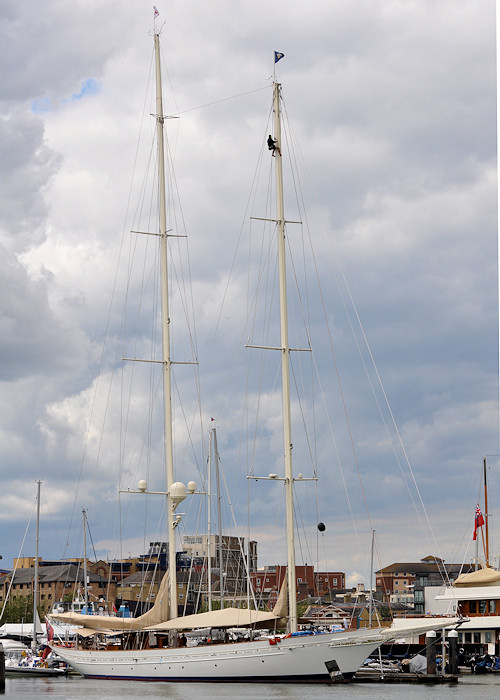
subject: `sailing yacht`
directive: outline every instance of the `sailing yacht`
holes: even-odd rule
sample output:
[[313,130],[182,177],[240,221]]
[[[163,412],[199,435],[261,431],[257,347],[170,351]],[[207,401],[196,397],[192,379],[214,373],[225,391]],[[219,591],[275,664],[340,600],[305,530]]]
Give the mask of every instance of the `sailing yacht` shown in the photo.
[[67,674],[67,668],[60,668],[57,661],[49,666],[46,653],[42,656],[38,655],[39,639],[44,636],[37,607],[38,599],[39,573],[38,575],[39,560],[40,497],[41,480],[37,481],[35,560],[33,583],[33,617],[31,650],[24,644],[8,638],[0,637],[0,641],[5,650],[5,675],[25,675],[46,677],[51,676],[61,676]]
[[[116,636],[117,631],[124,633],[121,647],[114,644],[105,649],[62,648],[53,645],[59,656],[84,676],[107,679],[210,682],[319,682],[348,681],[372,652],[383,643],[406,634],[408,629],[374,629],[304,635],[298,631],[295,565],[293,488],[288,331],[285,256],[285,217],[284,213],[281,136],[281,85],[273,81],[274,148],[277,201],[276,219],[280,284],[281,365],[283,404],[284,485],[286,490],[287,542],[287,589],[283,590],[273,612],[229,608],[177,618],[175,576],[163,580],[153,608],[141,617],[129,620],[102,616],[52,615],[53,619],[82,625],[84,637],[94,634]],[[186,495],[186,486],[174,480],[172,448],[169,329],[165,200],[165,178],[163,160],[163,111],[161,86],[159,33],[154,34],[156,68],[159,206],[160,210],[160,235],[162,242],[162,298],[166,465],[169,544],[169,572],[175,572],[175,544],[176,508]],[[237,627],[283,629],[286,624],[288,634],[262,637],[234,643],[211,643],[204,646],[174,646],[177,632],[205,628],[221,630]],[[412,630],[424,632],[436,626],[431,622],[423,621]],[[147,648],[135,644],[139,631],[149,633],[140,637],[147,640]],[[189,483],[187,492],[195,488]]]

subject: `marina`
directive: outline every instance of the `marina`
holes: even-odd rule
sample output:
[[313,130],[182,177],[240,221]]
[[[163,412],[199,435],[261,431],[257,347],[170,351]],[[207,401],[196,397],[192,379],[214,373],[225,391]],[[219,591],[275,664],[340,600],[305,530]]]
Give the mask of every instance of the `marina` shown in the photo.
[[[317,489],[316,465],[312,463],[310,477],[294,469],[293,452],[305,451],[315,432],[306,420],[298,432],[291,405],[296,401],[306,409],[308,398],[293,381],[293,376],[311,371],[308,356],[313,353],[308,322],[298,335],[298,345],[292,339],[292,286],[287,278],[296,265],[294,248],[302,239],[288,230],[303,221],[288,219],[285,213],[286,183],[282,161],[286,159],[286,144],[291,142],[282,87],[276,78],[276,65],[285,55],[275,51],[271,115],[267,145],[267,159],[264,201],[274,200],[266,216],[251,216],[262,228],[256,237],[260,246],[274,251],[259,273],[261,280],[273,270],[269,282],[277,287],[269,300],[265,294],[255,306],[260,321],[253,320],[254,328],[245,348],[278,360],[258,359],[256,377],[275,361],[279,380],[275,391],[282,409],[275,411],[284,452],[275,467],[279,472],[247,473],[247,480],[281,485],[284,503],[282,532],[286,533],[286,572],[274,607],[258,606],[251,584],[249,560],[245,557],[242,577],[248,581],[247,600],[225,599],[222,532],[219,528],[219,609],[212,610],[211,588],[207,600],[208,610],[184,615],[179,604],[177,529],[184,519],[179,507],[195,495],[206,495],[192,479],[185,484],[178,480],[183,471],[174,447],[175,425],[173,405],[175,364],[171,342],[176,322],[170,276],[172,238],[179,237],[169,226],[168,188],[169,176],[168,164],[167,114],[164,110],[160,33],[154,24],[155,126],[157,157],[157,209],[154,216],[158,229],[155,233],[140,225],[131,232],[158,238],[157,274],[160,304],[159,325],[154,321],[155,335],[162,339],[159,359],[143,360],[129,355],[126,362],[160,364],[161,370],[158,380],[161,385],[165,491],[149,491],[146,479],[140,479],[136,490],[123,490],[128,495],[160,495],[165,497],[168,570],[164,574],[152,607],[139,617],[126,619],[111,615],[83,615],[75,613],[50,613],[49,620],[78,626],[78,644],[72,648],[52,640],[49,646],[63,661],[87,678],[173,682],[340,683],[350,681],[364,660],[384,643],[411,635],[416,637],[438,629],[451,634],[459,619],[453,615],[405,620],[398,627],[377,625],[359,629],[352,621],[344,628],[300,629],[298,609],[297,544],[301,537],[296,502],[306,483]],[[202,629],[210,630],[202,645],[190,646],[184,635]],[[258,426],[266,422],[260,414],[248,413]],[[250,440],[250,450],[258,450],[261,440]],[[310,262],[299,244],[298,259]],[[260,297],[262,283],[256,285],[255,296]],[[212,503],[209,499],[208,518],[210,522]],[[287,161],[293,163],[293,147]],[[261,322],[267,328],[261,337]],[[212,551],[207,556],[212,569]]]
[[[412,311],[411,338],[392,312],[399,294],[398,274],[417,290],[423,289],[406,260],[428,259],[421,278],[436,278],[430,244],[415,255],[420,239],[435,235],[425,196],[415,207],[427,213],[419,223],[414,210],[372,227],[371,216],[385,207],[384,188],[402,175],[383,180],[388,154],[378,153],[375,172],[356,159],[356,141],[346,129],[341,111],[316,109],[305,109],[298,127],[330,208],[306,213],[298,164],[302,160],[277,71],[301,113],[307,90],[305,80],[299,92],[291,44],[274,46],[274,73],[267,81],[268,104],[247,110],[228,100],[242,99],[248,76],[226,91],[236,97],[219,100],[217,122],[224,125],[228,148],[227,167],[200,169],[202,151],[212,149],[206,109],[219,92],[187,89],[204,111],[183,119],[191,137],[178,139],[177,122],[188,111],[163,101],[160,35],[167,39],[175,70],[163,74],[183,82],[183,45],[155,6],[151,68],[148,79],[149,105],[139,100],[152,131],[143,156],[148,163],[140,189],[125,260],[115,212],[106,212],[105,265],[93,249],[95,281],[108,274],[113,293],[100,363],[96,363],[100,340],[82,350],[80,379],[66,392],[55,393],[34,417],[48,461],[34,460],[41,472],[68,475],[51,487],[47,510],[56,510],[59,530],[72,527],[75,508],[83,505],[83,544],[71,544],[69,530],[63,552],[56,552],[56,538],[43,538],[53,550],[44,562],[38,552],[41,500],[38,480],[35,555],[13,557],[6,545],[2,578],[2,616],[9,597],[30,600],[30,614],[12,609],[11,625],[30,618],[32,646],[11,651],[1,692],[13,697],[118,698],[136,697],[265,698],[407,698],[490,698],[497,695],[500,639],[500,566],[490,561],[487,498],[473,494],[475,557],[470,557],[472,533],[467,516],[457,516],[466,536],[447,521],[437,540],[431,527],[441,517],[427,512],[419,485],[425,483],[432,509],[440,510],[436,480],[439,450],[430,449],[432,425],[441,442],[448,389],[399,369],[400,357],[425,355],[420,338],[446,285],[435,285],[428,309],[420,298]],[[462,422],[478,433],[448,459],[438,482],[452,466],[447,499],[462,506],[453,494],[475,491],[461,480],[479,448],[498,433],[497,400],[489,401],[497,426],[485,436],[472,416],[489,394],[483,387]],[[71,226],[37,259],[17,253],[28,273],[48,284],[70,265],[51,270],[49,259],[63,246],[83,265],[94,224],[88,220],[72,241]],[[361,395],[361,372],[352,365],[340,381],[338,367],[349,365],[349,343],[340,350],[342,305],[373,397]],[[340,264],[333,284],[333,240],[349,255],[348,272],[370,281],[358,307]],[[234,211],[243,173],[257,156],[256,168],[239,238],[235,236]],[[56,127],[71,123],[63,96],[59,106],[32,101],[33,116]],[[118,63],[95,90],[109,96],[117,84],[130,83],[130,98],[138,75]],[[186,209],[173,204],[178,182],[190,191],[196,253],[187,253]],[[76,283],[46,297],[56,310],[60,298],[91,305]],[[92,78],[73,101],[73,117],[84,104],[88,123],[93,123]],[[111,157],[121,147],[109,141],[100,171],[110,181],[123,164]],[[351,94],[338,76],[353,77],[339,64],[327,91],[338,101]],[[363,660],[376,657],[381,645],[406,644],[379,668]],[[87,328],[75,312],[73,330],[82,325],[82,336],[97,339],[97,314]],[[362,172],[372,184],[342,210]],[[387,433],[382,438],[367,412],[373,398]],[[80,140],[68,130],[65,158],[79,157]],[[215,197],[230,207],[200,206],[209,182]],[[454,236],[460,237],[460,222],[450,220],[451,202],[440,202]],[[416,195],[417,173],[407,180],[402,201]],[[423,184],[433,161],[447,162],[431,151],[419,177]],[[15,501],[4,519],[17,523],[23,504]],[[85,186],[70,187],[90,200],[95,170]],[[404,483],[417,513],[401,508]],[[427,527],[428,544],[415,536],[417,518]],[[419,654],[429,673],[406,670]],[[29,476],[14,459],[22,494]],[[324,127],[336,148],[314,140]],[[390,346],[380,373],[373,359]],[[89,509],[97,526],[87,543]],[[430,136],[420,132],[415,148],[419,152]],[[225,481],[221,453],[231,473],[230,489]],[[442,249],[449,250],[448,226],[443,227]],[[389,453],[402,472],[390,475]],[[65,669],[48,668],[57,653]],[[328,174],[321,161],[343,165]],[[109,260],[124,268],[127,280],[112,269]],[[348,109],[368,120],[373,110]],[[123,317],[114,312],[124,291]],[[391,129],[390,147],[403,147]],[[221,251],[238,238],[234,254]],[[470,667],[457,674],[458,657]],[[436,674],[436,654],[446,673]],[[378,342],[372,355],[367,336]],[[53,635],[56,622],[67,632]],[[478,558],[481,537],[485,563]],[[223,500],[230,503],[223,523]],[[245,273],[239,255],[250,263]],[[390,378],[388,392],[381,376]]]

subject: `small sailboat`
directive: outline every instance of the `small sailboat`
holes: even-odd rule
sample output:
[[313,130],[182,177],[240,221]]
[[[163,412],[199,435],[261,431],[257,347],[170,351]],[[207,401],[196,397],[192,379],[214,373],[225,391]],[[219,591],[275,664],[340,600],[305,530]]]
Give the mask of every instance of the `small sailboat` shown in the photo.
[[[407,632],[405,628],[394,630],[381,628],[305,635],[298,631],[295,566],[294,519],[289,362],[285,256],[285,217],[284,213],[281,136],[281,85],[274,80],[273,90],[274,130],[273,150],[277,187],[276,218],[280,283],[281,367],[284,421],[283,438],[288,542],[287,547],[287,582],[273,611],[227,608],[177,618],[176,605],[167,601],[177,601],[176,575],[164,578],[153,608],[141,617],[130,620],[102,616],[54,615],[54,619],[84,626],[86,634],[115,635],[117,631],[127,632],[121,647],[110,645],[108,649],[72,649],[53,647],[64,660],[84,676],[108,679],[209,682],[319,682],[348,681],[372,652],[381,644]],[[176,507],[186,497],[186,486],[174,480],[172,452],[169,329],[166,229],[163,159],[163,114],[160,68],[160,36],[155,31],[156,89],[160,216],[160,235],[162,243],[162,298],[166,465],[168,510],[169,573],[176,571],[175,550]],[[238,627],[283,629],[285,625],[287,634],[270,636],[232,643],[211,643],[204,646],[177,646],[176,633],[204,628],[221,630]],[[425,621],[413,626],[411,630],[424,632],[435,627],[432,622]],[[137,647],[138,631],[149,633],[140,637],[147,640],[146,646]],[[195,486],[188,484],[188,492]]]
[[38,638],[43,635],[40,619],[37,608],[38,596],[38,571],[39,555],[38,551],[39,541],[40,509],[40,493],[41,481],[37,481],[37,501],[35,561],[33,587],[33,617],[31,649],[24,644],[13,640],[0,638],[5,654],[5,675],[23,675],[47,677],[52,676],[62,676],[67,674],[68,670],[63,664],[59,664],[53,657],[50,662],[48,657],[53,656],[48,646],[42,654],[38,654]]

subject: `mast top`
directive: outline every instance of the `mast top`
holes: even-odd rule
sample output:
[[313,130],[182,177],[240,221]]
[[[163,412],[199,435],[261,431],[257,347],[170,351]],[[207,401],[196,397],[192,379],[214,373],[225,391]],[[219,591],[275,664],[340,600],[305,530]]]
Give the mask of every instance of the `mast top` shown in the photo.
[[274,51],[274,60],[273,79],[273,83],[277,84],[276,81],[276,63],[284,57],[284,53],[280,52]]

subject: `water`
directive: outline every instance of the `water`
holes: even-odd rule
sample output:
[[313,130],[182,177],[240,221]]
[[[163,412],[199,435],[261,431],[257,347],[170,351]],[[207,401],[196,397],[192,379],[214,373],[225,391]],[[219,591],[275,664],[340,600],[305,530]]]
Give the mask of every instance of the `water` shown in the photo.
[[374,683],[354,683],[347,685],[225,684],[204,684],[192,683],[178,684],[143,682],[93,680],[75,676],[64,678],[7,678],[4,697],[19,700],[32,700],[36,697],[45,695],[66,700],[90,700],[97,698],[104,700],[123,700],[140,697],[155,698],[168,698],[174,700],[231,700],[254,700],[259,697],[268,700],[347,700],[474,700],[491,700],[500,694],[500,675],[474,676],[465,674],[456,685],[399,684],[389,685]]

